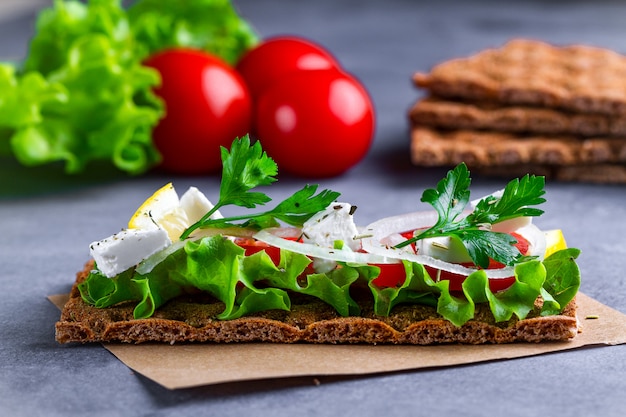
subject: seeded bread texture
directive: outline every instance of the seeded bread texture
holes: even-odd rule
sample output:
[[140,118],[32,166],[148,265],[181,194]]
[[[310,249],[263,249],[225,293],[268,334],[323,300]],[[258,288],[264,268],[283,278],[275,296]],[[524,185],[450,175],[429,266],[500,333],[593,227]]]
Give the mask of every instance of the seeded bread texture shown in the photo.
[[584,113],[574,113],[548,108],[517,106],[501,106],[494,103],[452,101],[434,97],[429,97],[417,102],[410,110],[410,118],[412,123],[417,126],[448,129],[471,130],[480,130],[515,133],[524,133],[531,132],[543,135],[557,135],[587,137],[611,137],[626,138],[626,115],[613,116],[600,114]]
[[424,127],[415,127],[412,131],[412,162],[422,165],[452,165],[464,162],[472,166],[513,165],[526,164],[565,166],[599,164],[626,164],[626,140],[598,137],[581,139],[570,136],[549,137],[533,134],[514,134],[492,131],[454,130],[450,131],[433,129]]
[[76,285],[87,277],[94,264],[88,263],[78,276],[56,327],[56,340],[61,343],[115,342],[136,343],[155,342],[172,343],[201,342],[223,343],[242,342],[302,343],[346,344],[351,343],[376,344],[410,344],[423,345],[449,343],[481,344],[496,343],[560,341],[572,339],[577,333],[576,304],[573,300],[561,315],[546,317],[538,316],[539,302],[527,319],[496,323],[486,305],[478,305],[475,318],[459,328],[440,317],[432,307],[409,305],[397,306],[389,317],[380,317],[373,314],[371,304],[366,297],[356,299],[364,310],[361,317],[340,317],[330,306],[309,297],[295,298],[291,311],[271,311],[230,321],[221,321],[214,318],[222,309],[222,304],[206,296],[180,297],[165,304],[151,318],[135,320],[132,315],[134,306],[128,303],[100,309],[87,305],[80,296]]
[[417,73],[412,77],[415,84],[432,92],[436,96],[449,98],[492,102],[510,105],[527,105],[560,109],[583,113],[626,114],[626,57],[611,50],[581,45],[574,45],[561,47],[534,40],[517,39],[509,42],[500,48],[487,49],[467,58],[453,59],[435,66],[429,74]]

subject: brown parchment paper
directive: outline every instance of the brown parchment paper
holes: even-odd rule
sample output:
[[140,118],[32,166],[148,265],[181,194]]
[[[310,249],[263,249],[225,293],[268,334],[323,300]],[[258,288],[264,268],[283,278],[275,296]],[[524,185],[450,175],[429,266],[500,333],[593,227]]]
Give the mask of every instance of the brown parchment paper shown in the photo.
[[[613,345],[626,343],[626,315],[619,312],[579,292],[578,298],[578,316],[583,331],[571,341],[554,343],[489,345],[451,345],[429,346],[272,344],[255,343],[251,344],[180,344],[176,345],[156,344],[103,344],[106,348],[131,369],[169,389],[179,389],[214,384],[247,380],[310,376],[359,375],[434,367],[441,367],[529,356],[595,345]],[[67,294],[48,297],[60,310],[68,298]]]

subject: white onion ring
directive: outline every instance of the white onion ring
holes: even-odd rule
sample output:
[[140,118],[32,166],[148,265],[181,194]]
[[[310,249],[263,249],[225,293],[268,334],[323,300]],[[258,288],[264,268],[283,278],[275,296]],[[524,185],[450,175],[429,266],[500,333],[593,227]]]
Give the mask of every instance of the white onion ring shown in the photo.
[[[363,232],[368,236],[362,240],[362,247],[365,251],[382,257],[415,262],[437,269],[460,275],[468,275],[476,271],[476,269],[440,260],[429,256],[417,254],[386,246],[381,242],[387,237],[393,234],[432,226],[438,218],[436,211],[424,211],[389,217],[381,219],[367,226]],[[545,236],[543,232],[531,223],[515,231],[529,241],[529,255],[538,257],[542,260],[546,247]],[[484,270],[489,279],[500,279],[514,276],[514,267],[508,266],[504,268]]]
[[[207,229],[203,237],[221,234],[243,237],[251,237],[272,246],[312,257],[341,262],[361,264],[389,264],[398,263],[404,260],[415,262],[437,269],[461,275],[469,275],[477,270],[457,264],[451,263],[429,256],[416,254],[384,245],[381,241],[391,235],[417,229],[429,227],[437,221],[439,215],[434,211],[422,211],[384,218],[372,223],[362,230],[361,242],[364,252],[358,252],[324,247],[292,240],[301,236],[301,230],[296,228],[267,228],[252,234],[250,230],[243,231],[237,230],[234,234],[232,229]],[[529,255],[543,259],[546,247],[546,242],[544,233],[531,223],[515,231],[529,241]],[[185,243],[179,241],[162,250],[142,261],[137,268],[137,272],[141,274],[148,273],[167,256],[181,247]],[[507,278],[514,275],[514,267],[506,267],[497,269],[485,269],[488,278],[493,279]]]
[[[205,228],[197,229],[190,237],[183,241],[179,240],[175,241],[167,247],[143,260],[137,265],[136,270],[139,274],[146,274],[152,271],[154,267],[174,252],[183,247],[187,241],[196,241],[206,237],[211,237],[219,235],[225,236],[231,238],[241,237],[242,238],[252,238],[257,230],[238,227],[228,227],[226,228]],[[282,232],[287,238],[300,229],[290,228],[283,228]]]
[[362,264],[372,264],[399,263],[401,260],[394,258],[389,258],[372,253],[356,252],[349,250],[334,249],[287,239],[284,237],[298,237],[286,235],[280,228],[264,229],[256,233],[253,237],[258,240],[269,245],[312,257],[335,261]]
[[136,272],[143,275],[148,273],[152,271],[154,267],[163,261],[167,257],[179,249],[183,247],[186,241],[181,241],[179,240],[174,242],[170,245],[163,249],[146,258],[139,263],[136,268]]

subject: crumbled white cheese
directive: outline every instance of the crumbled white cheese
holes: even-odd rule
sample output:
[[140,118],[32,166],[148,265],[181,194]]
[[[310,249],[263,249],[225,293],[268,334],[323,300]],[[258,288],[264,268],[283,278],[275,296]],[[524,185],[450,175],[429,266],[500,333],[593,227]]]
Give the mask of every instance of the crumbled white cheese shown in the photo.
[[[204,194],[195,187],[191,187],[180,197],[180,207],[185,214],[188,222],[188,226],[198,221],[207,213],[211,210],[214,206],[207,198]],[[212,215],[211,218],[215,219],[224,217],[218,211]]]
[[[329,248],[342,247],[337,250],[350,250],[355,251],[360,248],[360,242],[356,238],[359,233],[352,216],[353,210],[353,206],[347,203],[334,202],[324,210],[316,214],[303,224],[302,230],[303,238],[303,242]],[[335,261],[315,258],[313,263],[314,269],[319,272],[329,272],[337,266]]]
[[99,270],[106,276],[111,278],[137,264],[144,259],[153,254],[167,247],[172,243],[168,236],[167,232],[160,228],[155,229],[134,229],[124,230],[100,241],[94,242],[90,245],[90,253],[97,265]]

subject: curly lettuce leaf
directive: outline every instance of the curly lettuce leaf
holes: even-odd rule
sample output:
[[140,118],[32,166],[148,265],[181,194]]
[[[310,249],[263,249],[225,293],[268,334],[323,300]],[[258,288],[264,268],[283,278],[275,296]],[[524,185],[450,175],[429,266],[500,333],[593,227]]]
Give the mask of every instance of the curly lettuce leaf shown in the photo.
[[315,297],[325,302],[331,306],[342,316],[357,315],[361,312],[358,305],[350,296],[350,286],[359,278],[360,274],[356,268],[346,267],[337,269],[327,273],[317,273],[302,275],[312,260],[306,256],[281,249],[280,261],[277,267],[263,250],[245,258],[245,270],[254,276],[259,277],[269,286]]
[[43,123],[46,111],[57,108],[67,102],[67,92],[64,86],[54,82],[50,82],[37,72],[31,72],[19,77],[14,66],[7,64],[0,64],[0,155],[15,155],[19,160],[27,163],[32,157],[42,153],[55,156],[50,159],[63,158],[66,154],[63,146],[49,145],[45,139],[41,140],[35,127]]
[[111,306],[124,301],[139,301],[141,299],[135,285],[132,281],[132,270],[126,271],[120,274],[113,280],[100,273],[97,269],[92,270],[87,280],[80,283],[78,287],[82,297],[85,301],[99,308]]
[[128,11],[129,18],[132,30],[137,40],[147,48],[147,53],[153,53],[167,47],[176,47],[185,46],[205,50],[223,58],[227,63],[234,65],[243,52],[258,43],[258,36],[249,24],[238,15],[230,0],[163,1],[159,0],[141,0],[132,5]]
[[580,283],[580,274],[574,259],[580,254],[578,249],[565,249],[552,255],[544,261],[533,260],[519,264],[515,269],[515,283],[505,290],[493,294],[489,287],[489,281],[484,270],[478,270],[467,277],[462,286],[463,296],[449,292],[449,282],[445,280],[435,282],[421,264],[405,262],[407,278],[402,286],[390,288],[380,288],[373,284],[376,274],[369,278],[369,286],[373,294],[375,314],[387,316],[393,307],[402,303],[436,305],[438,313],[457,326],[461,326],[474,317],[476,303],[488,303],[496,322],[508,321],[514,316],[523,320],[533,309],[536,298],[541,295],[545,301],[541,315],[558,315],[577,293]]
[[[211,238],[203,239],[198,242],[190,242],[185,245],[185,250],[188,256],[187,261],[187,270],[179,272],[182,280],[186,283],[209,293],[214,296],[225,304],[225,310],[218,315],[219,319],[226,320],[236,318],[259,311],[277,309],[288,310],[290,306],[289,298],[284,291],[274,288],[257,288],[252,280],[246,278],[250,275],[246,272],[243,262],[244,258],[244,250],[229,240],[218,236]],[[239,283],[244,285],[238,292]]]
[[119,0],[91,0],[85,3],[74,0],[55,0],[53,6],[42,10],[37,17],[35,33],[30,42],[29,51],[24,63],[24,71],[37,71],[45,76],[65,66],[72,57],[68,52],[72,49],[75,43],[85,37],[100,36],[109,39],[114,50],[125,51],[124,61],[136,61],[132,50],[134,42],[125,11],[121,6]]
[[360,276],[359,269],[347,266],[326,274],[314,273],[302,277],[311,260],[304,255],[282,250],[280,263],[277,267],[264,251],[244,257],[244,250],[229,240],[215,236],[194,242],[188,242],[167,256],[148,273],[140,275],[132,268],[112,279],[107,278],[95,269],[79,287],[84,301],[99,308],[108,307],[124,301],[138,302],[134,311],[134,318],[146,318],[152,316],[156,308],[174,297],[199,290],[206,292],[224,303],[224,309],[216,318],[227,320],[258,312],[276,309],[290,310],[291,304],[287,290],[319,298],[333,307],[343,316],[360,314],[359,307],[349,294],[350,287]]
[[[124,301],[137,302],[134,312],[134,318],[146,318],[152,316],[157,308],[169,300],[183,294],[200,290],[208,293],[224,303],[224,309],[216,318],[224,320],[232,319],[256,312],[277,309],[287,310],[291,307],[287,292],[279,288],[257,287],[254,282],[261,277],[255,262],[246,264],[243,249],[232,242],[218,235],[195,242],[190,241],[166,257],[147,274],[139,274],[132,268],[109,280],[95,269],[79,287],[84,301],[99,308],[108,307]],[[293,263],[288,274],[299,275],[292,271],[303,268],[301,263]]]
[[497,322],[509,320],[514,314],[521,319],[525,318],[534,305],[545,277],[545,270],[538,261],[532,261],[518,266],[515,273],[516,281],[509,289],[495,294],[489,289],[488,280],[484,270],[478,270],[467,277],[462,286],[463,296],[450,292],[448,280],[434,281],[423,266],[417,263],[406,263],[407,273],[407,279],[401,287],[381,289],[370,283],[375,302],[375,313],[381,315],[388,315],[390,308],[400,303],[408,302],[431,305],[436,302],[437,312],[456,326],[461,326],[474,317],[476,304],[487,302]]
[[[53,7],[43,10],[38,18],[36,32],[31,41],[29,51],[21,72],[17,76],[17,92],[12,93],[23,109],[30,109],[31,118],[16,118],[11,124],[0,121],[0,127],[4,128],[13,154],[22,165],[31,166],[64,160],[67,173],[82,172],[91,161],[109,160],[120,170],[133,174],[143,173],[158,162],[160,157],[152,142],[152,129],[164,114],[162,102],[151,91],[160,81],[159,72],[141,65],[137,44],[130,30],[126,13],[117,0],[93,0],[86,4],[74,1],[56,0]],[[0,102],[6,102],[11,96],[3,89],[0,93]]]
[[543,261],[547,272],[547,278],[542,293],[544,301],[541,314],[542,316],[558,314],[576,295],[580,287],[580,273],[579,268],[575,261],[580,254],[580,250],[575,248],[568,248],[552,254]]
[[391,288],[380,288],[372,283],[381,270],[376,266],[345,264],[328,274],[306,273],[311,260],[307,256],[283,250],[278,265],[263,251],[244,257],[244,249],[218,235],[187,243],[167,256],[148,273],[142,275],[131,269],[112,279],[107,278],[95,270],[79,287],[84,301],[99,308],[108,307],[124,301],[136,302],[134,318],[146,318],[152,316],[157,308],[172,298],[191,292],[204,291],[224,303],[224,309],[215,318],[228,320],[263,311],[274,310],[289,310],[291,306],[290,293],[298,293],[318,298],[334,308],[342,316],[355,316],[360,314],[360,306],[351,298],[350,290],[359,279],[367,279],[374,301],[374,314],[387,317],[396,305],[403,304],[420,304],[436,307],[439,314],[458,327],[475,317],[476,304],[487,303],[496,322],[508,321],[514,316],[523,320],[534,308],[535,300],[541,295],[545,301],[541,315],[559,314],[575,295],[580,283],[580,275],[574,260],[579,251],[575,249],[567,249],[556,253],[544,261],[532,260],[515,266],[515,283],[506,290],[494,293],[489,289],[489,281],[484,270],[478,270],[467,277],[462,286],[462,294],[451,293],[447,280],[434,281],[422,264],[404,261],[406,279],[402,286]]
[[506,290],[494,293],[490,290],[486,274],[482,271],[472,274],[471,278],[465,281],[462,286],[464,295],[475,303],[487,301],[497,323],[510,320],[514,314],[518,319],[524,319],[534,307],[534,303],[539,295],[546,276],[545,269],[540,261],[530,261],[518,265],[515,269],[515,282]]
[[419,264],[403,261],[406,277],[402,285],[398,287],[378,287],[372,282],[380,274],[380,268],[375,266],[365,278],[368,280],[368,284],[374,298],[374,311],[376,315],[383,316],[388,316],[393,308],[397,305],[402,304],[417,304],[428,305],[434,307],[437,305],[437,299],[438,291],[432,289],[432,286],[427,283],[427,273],[423,266]]
[[9,64],[0,64],[0,125],[5,127],[16,128],[41,122],[43,118],[42,112],[60,105],[67,101],[67,90],[58,83],[48,81],[41,74],[34,72],[27,73],[20,77],[16,72],[16,68]]

